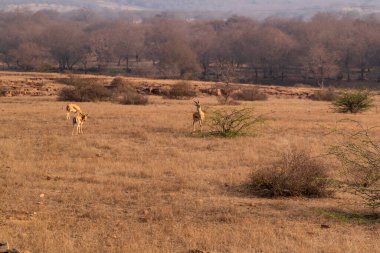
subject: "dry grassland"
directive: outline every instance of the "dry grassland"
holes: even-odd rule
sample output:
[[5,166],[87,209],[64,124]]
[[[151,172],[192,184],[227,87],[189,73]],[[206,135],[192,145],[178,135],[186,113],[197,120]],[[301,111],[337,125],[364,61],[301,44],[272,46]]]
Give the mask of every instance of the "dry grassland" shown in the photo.
[[[369,210],[362,208],[361,200],[346,194],[339,193],[330,198],[314,199],[299,198],[283,199],[267,199],[250,196],[242,190],[252,170],[275,159],[280,152],[294,145],[305,148],[317,156],[326,152],[328,147],[337,140],[323,127],[334,127],[337,120],[349,117],[369,126],[380,125],[380,115],[375,109],[360,115],[344,115],[331,112],[328,103],[297,99],[273,99],[263,102],[245,103],[241,106],[254,106],[258,113],[268,114],[273,119],[260,128],[257,136],[230,139],[194,137],[190,134],[192,127],[193,102],[165,100],[158,97],[150,97],[151,103],[146,106],[126,106],[109,103],[79,103],[82,109],[90,114],[89,121],[84,124],[84,135],[71,137],[71,123],[65,119],[64,102],[57,102],[54,97],[15,97],[11,98],[0,98],[0,198],[0,240],[7,240],[12,246],[36,253],[75,252],[186,252],[197,249],[207,252],[380,252],[380,226],[378,221],[372,221],[354,213],[364,213]],[[201,101],[209,112],[218,107],[215,97],[202,97]],[[332,176],[337,174],[338,164],[331,157],[326,157]],[[327,224],[330,228],[322,229],[320,224]]]

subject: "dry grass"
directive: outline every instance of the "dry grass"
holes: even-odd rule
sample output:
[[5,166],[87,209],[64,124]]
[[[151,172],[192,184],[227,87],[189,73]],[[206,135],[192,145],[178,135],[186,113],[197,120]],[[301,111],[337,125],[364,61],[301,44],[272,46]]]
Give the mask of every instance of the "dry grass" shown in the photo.
[[[265,102],[245,102],[242,106],[254,106],[257,112],[270,115],[276,120],[268,122],[258,136],[232,139],[210,138],[196,138],[191,135],[193,106],[192,101],[164,100],[158,97],[151,97],[151,104],[147,106],[126,106],[109,103],[78,103],[84,111],[91,114],[84,126],[84,136],[71,136],[71,123],[65,120],[64,102],[57,102],[55,97],[16,97],[0,99],[0,172],[0,191],[2,204],[0,208],[0,239],[9,241],[12,247],[38,252],[188,252],[192,249],[214,252],[374,252],[380,248],[378,220],[369,220],[363,224],[354,219],[341,220],[334,217],[356,217],[349,214],[367,212],[361,206],[360,199],[344,194],[337,194],[334,198],[316,199],[266,199],[249,197],[239,187],[248,180],[253,164],[270,164],[281,150],[292,145],[309,147],[313,156],[323,153],[334,140],[331,136],[327,137],[322,126],[333,127],[336,121],[348,116],[331,112],[328,103],[296,99],[271,99]],[[380,125],[378,113],[373,109],[363,114],[349,116],[366,125]],[[209,107],[217,106],[215,97],[200,98],[201,103]],[[325,162],[329,164],[333,175],[338,163],[328,157]],[[321,224],[328,224],[330,229],[321,229]]]
[[268,96],[257,88],[258,87],[251,87],[253,88],[243,89],[237,93],[232,94],[232,96],[235,100],[250,101],[263,101],[268,99]]

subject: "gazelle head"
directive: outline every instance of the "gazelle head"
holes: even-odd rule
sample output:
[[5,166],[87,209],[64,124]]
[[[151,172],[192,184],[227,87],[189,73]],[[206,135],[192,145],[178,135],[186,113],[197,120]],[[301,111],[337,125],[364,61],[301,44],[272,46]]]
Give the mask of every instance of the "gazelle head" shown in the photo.
[[86,114],[82,114],[82,121],[86,121],[88,118],[89,114],[87,112]]
[[197,108],[198,109],[202,108],[201,107],[199,100],[197,101],[194,100],[195,105]]

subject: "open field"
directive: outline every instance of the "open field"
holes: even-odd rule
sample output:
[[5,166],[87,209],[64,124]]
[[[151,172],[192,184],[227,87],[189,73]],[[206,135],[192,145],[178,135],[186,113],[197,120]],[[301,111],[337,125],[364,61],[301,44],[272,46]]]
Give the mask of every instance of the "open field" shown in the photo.
[[[380,252],[380,221],[367,219],[364,214],[370,211],[362,206],[361,200],[347,194],[338,193],[329,198],[313,199],[302,198],[278,199],[259,198],[249,195],[242,189],[252,171],[261,165],[270,163],[283,151],[293,145],[305,148],[315,156],[324,154],[337,138],[333,135],[326,135],[328,127],[334,127],[337,120],[349,117],[367,126],[380,125],[380,112],[375,108],[358,116],[333,113],[328,103],[301,99],[272,98],[262,102],[245,102],[241,106],[254,106],[256,113],[266,114],[273,119],[258,129],[258,136],[231,139],[213,138],[199,138],[191,135],[193,106],[193,101],[166,100],[156,96],[150,96],[150,104],[146,106],[128,106],[110,103],[78,103],[90,116],[84,127],[84,136],[71,136],[71,123],[65,119],[64,102],[57,102],[55,96],[36,97],[0,97],[0,198],[0,240],[7,240],[13,247],[29,250],[33,253],[76,252],[185,252],[196,249],[206,252],[367,252]],[[200,100],[208,112],[220,107],[214,96],[202,96]],[[330,165],[330,175],[337,176],[338,164],[331,156],[323,160]],[[321,224],[327,224],[329,228],[321,228]],[[380,106],[378,97],[375,105]],[[350,128],[349,123],[342,126]]]

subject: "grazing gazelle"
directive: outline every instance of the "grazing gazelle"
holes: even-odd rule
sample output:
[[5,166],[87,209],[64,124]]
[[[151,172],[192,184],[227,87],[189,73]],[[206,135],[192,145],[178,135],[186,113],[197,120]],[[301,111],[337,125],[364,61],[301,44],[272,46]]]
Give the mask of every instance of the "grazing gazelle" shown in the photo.
[[79,106],[75,104],[69,103],[68,105],[67,103],[66,110],[66,118],[69,119],[70,119],[70,113],[72,112],[76,113],[81,112],[81,110]]
[[197,109],[197,112],[193,113],[193,133],[195,130],[195,125],[198,121],[200,128],[201,132],[202,130],[202,124],[205,118],[205,113],[202,111],[201,106],[199,101],[194,101],[195,105]]
[[72,135],[74,134],[75,128],[76,126],[76,133],[79,134],[83,134],[83,128],[82,130],[83,124],[87,119],[88,118],[88,114],[85,114],[79,111],[78,111],[73,119],[73,126]]

